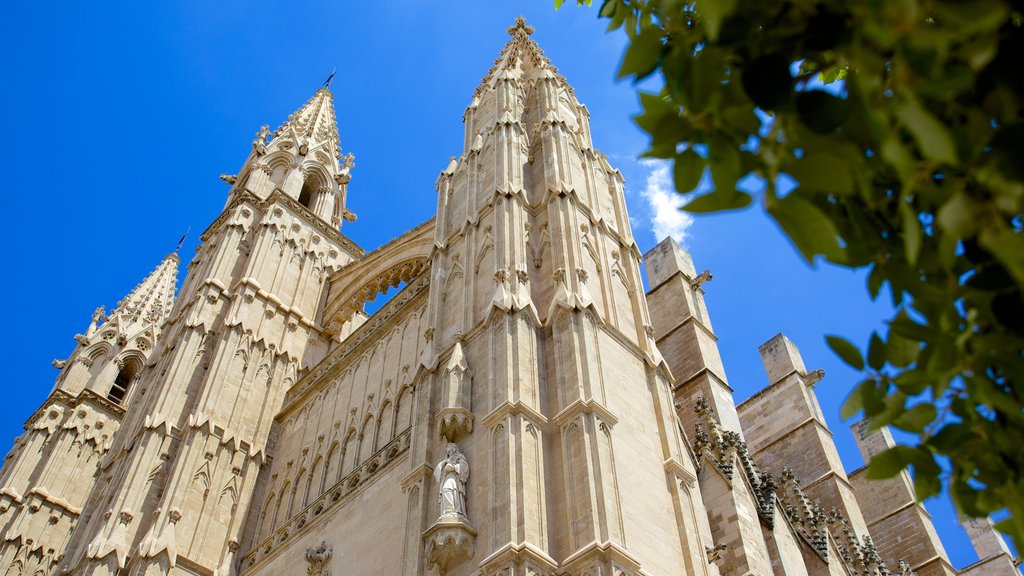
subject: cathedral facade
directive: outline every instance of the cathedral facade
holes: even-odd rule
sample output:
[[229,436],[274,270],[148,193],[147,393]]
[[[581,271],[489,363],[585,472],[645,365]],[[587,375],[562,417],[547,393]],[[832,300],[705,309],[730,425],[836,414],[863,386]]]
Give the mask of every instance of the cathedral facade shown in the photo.
[[[795,345],[780,334],[759,349],[771,385],[737,407],[733,400],[702,294],[709,272],[698,273],[689,255],[669,238],[644,255],[632,237],[620,173],[592,145],[587,110],[530,36],[532,29],[521,20],[464,112],[464,150],[437,176],[437,215],[369,253],[342,234],[353,159],[341,152],[330,89],[322,88],[274,132],[261,129],[239,174],[223,177],[231,186],[224,210],[206,230],[177,295],[178,254],[171,254],[108,315],[100,308],[69,359],[53,363],[60,372],[51,395],[31,417],[0,470],[0,575],[198,575],[577,576],[757,576],[1018,575],[1012,556],[987,519],[966,526],[982,560],[961,570],[952,567],[907,473],[879,482],[844,470],[813,390],[822,371],[807,370]],[[859,423],[853,428],[865,458],[894,445],[890,433]],[[395,285],[401,290],[372,316],[363,305]]]

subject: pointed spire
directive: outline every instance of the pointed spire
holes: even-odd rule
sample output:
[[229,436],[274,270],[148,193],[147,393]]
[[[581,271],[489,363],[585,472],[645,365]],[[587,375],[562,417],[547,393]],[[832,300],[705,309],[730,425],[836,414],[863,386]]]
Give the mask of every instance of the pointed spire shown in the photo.
[[274,133],[275,140],[280,136],[290,133],[300,146],[306,141],[311,149],[324,142],[331,142],[333,149],[333,155],[336,156],[340,153],[338,133],[333,102],[333,95],[328,86],[333,77],[333,72],[325,85],[319,88],[310,100],[305,103],[301,108],[292,114],[288,118]]
[[112,322],[116,320],[121,334],[127,334],[145,326],[159,326],[169,315],[174,303],[178,268],[180,260],[176,252],[167,255],[157,267],[123,299],[117,304],[117,309],[111,312],[107,321]]
[[478,96],[493,79],[511,76],[515,77],[540,76],[555,77],[562,84],[571,90],[563,77],[558,74],[558,70],[545,55],[535,40],[531,37],[535,29],[527,23],[521,15],[515,21],[514,25],[508,28],[508,32],[512,37],[504,47],[477,89],[474,96]]

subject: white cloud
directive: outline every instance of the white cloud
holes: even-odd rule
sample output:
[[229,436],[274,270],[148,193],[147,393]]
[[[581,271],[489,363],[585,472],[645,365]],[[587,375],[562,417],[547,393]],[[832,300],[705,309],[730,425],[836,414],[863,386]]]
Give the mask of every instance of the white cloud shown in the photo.
[[646,179],[646,186],[640,193],[646,201],[650,210],[650,226],[657,243],[669,235],[680,244],[684,244],[689,230],[695,220],[692,215],[679,209],[687,200],[686,196],[678,194],[674,188],[669,171],[670,165],[664,162],[647,161],[642,164],[650,170]]

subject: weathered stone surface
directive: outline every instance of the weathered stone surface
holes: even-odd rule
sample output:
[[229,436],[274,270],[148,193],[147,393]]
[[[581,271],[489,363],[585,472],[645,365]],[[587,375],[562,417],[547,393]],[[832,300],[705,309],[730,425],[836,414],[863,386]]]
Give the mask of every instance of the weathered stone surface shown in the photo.
[[[32,417],[0,472],[0,572],[35,574],[337,575],[558,576],[888,575],[905,558],[919,574],[953,573],[906,476],[877,483],[844,472],[812,386],[823,374],[807,371],[794,344],[780,335],[761,347],[771,386],[736,408],[704,300],[711,272],[698,273],[690,255],[668,238],[645,256],[650,291],[645,295],[620,174],[591,143],[588,112],[518,19],[507,43],[466,109],[464,148],[437,176],[437,215],[367,255],[339,230],[356,217],[345,206],[355,158],[341,151],[330,89],[322,88],[274,132],[261,127],[239,172],[221,178],[231,186],[225,209],[206,231],[176,301],[173,291],[179,257],[171,255],[108,316],[98,310],[70,359],[54,361],[60,372],[54,392]],[[1015,573],[990,524],[971,528],[983,559],[964,574]],[[405,287],[372,316],[362,306],[402,282]],[[880,440],[862,439],[871,455],[887,446],[884,431]]]

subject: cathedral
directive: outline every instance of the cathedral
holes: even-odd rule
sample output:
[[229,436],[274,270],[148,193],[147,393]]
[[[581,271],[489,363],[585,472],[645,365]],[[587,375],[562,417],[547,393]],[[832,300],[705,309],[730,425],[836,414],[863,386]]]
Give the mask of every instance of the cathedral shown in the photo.
[[[44,404],[30,416],[0,470],[0,575],[436,576],[1015,576],[1015,560],[987,518],[965,524],[981,560],[961,569],[952,566],[907,472],[886,480],[867,480],[864,470],[845,471],[813,389],[824,373],[807,369],[796,346],[781,333],[759,347],[770,385],[740,405],[734,402],[703,295],[709,276],[670,238],[643,255],[632,237],[621,175],[591,141],[588,110],[531,37],[532,28],[520,18],[464,113],[464,148],[438,174],[436,215],[369,253],[341,233],[355,216],[345,205],[354,157],[341,151],[330,86],[323,87],[274,131],[260,129],[238,174],[221,177],[231,186],[224,209],[205,231],[178,292],[179,256],[171,253],[111,311],[97,310],[69,358],[53,362],[60,375]],[[865,459],[894,445],[892,434],[860,422],[852,428]],[[393,286],[401,289],[372,315],[364,305]]]

